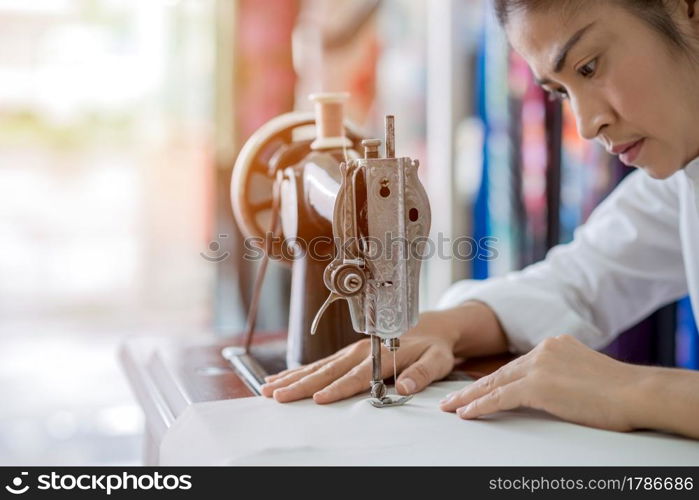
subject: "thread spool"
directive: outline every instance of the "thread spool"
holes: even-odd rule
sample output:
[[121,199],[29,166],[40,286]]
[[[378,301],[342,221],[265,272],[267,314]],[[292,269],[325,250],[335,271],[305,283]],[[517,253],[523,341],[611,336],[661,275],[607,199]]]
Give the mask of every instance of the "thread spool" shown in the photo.
[[349,97],[349,93],[339,92],[337,93],[318,93],[310,95],[309,99],[315,103],[316,139],[312,142],[311,147],[314,150],[344,148],[352,147],[352,142],[345,136],[344,123],[344,103]]
[[381,139],[366,139],[362,141],[362,145],[364,149],[365,158],[369,159],[372,158],[379,158],[379,148],[381,144]]

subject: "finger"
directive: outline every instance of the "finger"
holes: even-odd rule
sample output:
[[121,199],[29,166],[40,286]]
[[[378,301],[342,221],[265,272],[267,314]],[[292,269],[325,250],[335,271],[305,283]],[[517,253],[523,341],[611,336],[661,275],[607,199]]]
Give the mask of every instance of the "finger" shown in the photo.
[[440,379],[447,375],[453,368],[453,358],[446,354],[444,350],[433,346],[427,349],[416,361],[403,370],[397,381],[396,386],[398,392],[404,395],[413,394],[422,390],[435,380]]
[[304,365],[299,367],[286,369],[276,374],[266,376],[265,381],[267,384],[272,383],[299,371],[303,371],[306,373],[310,373],[316,370],[339,357],[344,353],[343,350],[332,355],[307,365]]
[[331,355],[307,365],[303,365],[295,368],[289,368],[275,374],[269,375],[265,377],[265,382],[272,382],[300,370],[308,370],[313,371],[334,360],[340,357],[347,352],[347,347],[346,347]]
[[[286,375],[272,382],[268,382],[261,386],[261,394],[266,397],[272,397],[274,391],[280,388],[286,387],[298,381],[312,373],[323,366],[314,364],[292,371]],[[331,361],[327,361],[328,364]]]
[[[370,390],[373,368],[372,358],[368,356],[359,364],[344,375],[325,388],[320,391],[316,392],[313,396],[314,401],[319,404],[327,404],[353,396],[361,392]],[[381,377],[384,379],[393,375],[393,366],[391,354],[386,349],[382,349],[382,372]]]
[[324,365],[317,370],[284,387],[279,388],[273,391],[273,397],[279,402],[288,402],[312,396],[316,392],[322,389],[344,375],[358,364],[355,356],[347,355],[330,362]]
[[510,362],[491,374],[484,377],[458,391],[448,395],[440,402],[440,409],[443,411],[453,412],[458,408],[462,407],[500,387],[518,380],[526,375],[526,361],[523,357]]
[[265,376],[264,378],[265,384],[268,384],[280,379],[288,375],[293,372],[298,370],[298,368],[294,369],[287,369],[282,371],[275,374]]
[[521,406],[527,406],[527,388],[528,384],[526,379],[520,379],[508,384],[503,385],[476,399],[465,406],[458,409],[456,414],[463,419],[473,419],[485,415],[517,408]]
[[370,356],[347,373],[323,389],[313,394],[314,401],[319,404],[327,404],[353,396],[363,391],[367,391],[370,387],[371,383],[372,363]]
[[291,369],[286,369],[274,374],[271,374],[264,377],[265,382],[269,383],[274,381],[289,374],[290,373],[298,370],[300,368],[295,368]]
[[[313,394],[313,401],[319,404],[326,404],[345,399],[370,389],[373,367],[371,356],[365,359],[347,373],[325,388]],[[381,350],[381,377],[384,379],[393,375],[393,365],[392,358],[386,350]]]

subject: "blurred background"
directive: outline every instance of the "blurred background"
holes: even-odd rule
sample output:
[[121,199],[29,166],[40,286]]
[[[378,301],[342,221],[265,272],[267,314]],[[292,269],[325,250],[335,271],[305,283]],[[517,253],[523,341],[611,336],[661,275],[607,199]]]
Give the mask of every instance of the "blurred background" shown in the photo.
[[[552,245],[570,240],[573,231],[629,170],[600,149],[579,139],[569,109],[548,99],[534,84],[526,65],[510,51],[484,0],[0,0],[0,465],[72,464],[125,465],[140,463],[144,419],[119,365],[116,352],[124,338],[150,336],[234,337],[243,330],[256,264],[242,260],[242,238],[230,211],[229,182],[235,158],[244,141],[267,120],[293,109],[311,109],[306,95],[319,91],[349,91],[349,117],[367,131],[380,132],[384,113],[395,113],[398,155],[421,158],[421,174],[432,200],[433,235],[495,237],[497,258],[480,252],[469,260],[434,258],[424,268],[421,306],[429,309],[452,280],[499,275],[541,259]],[[688,300],[665,307],[609,345],[607,353],[628,361],[699,368],[699,341]],[[258,327],[267,330],[283,330],[288,317],[289,269],[272,263],[266,280]]]

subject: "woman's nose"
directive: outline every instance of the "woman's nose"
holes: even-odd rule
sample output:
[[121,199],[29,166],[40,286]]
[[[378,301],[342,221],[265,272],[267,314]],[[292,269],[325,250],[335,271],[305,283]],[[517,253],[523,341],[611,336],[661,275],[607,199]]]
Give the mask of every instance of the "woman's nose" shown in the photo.
[[615,115],[611,107],[607,102],[601,99],[588,96],[584,97],[582,96],[578,98],[571,98],[571,102],[576,120],[579,133],[585,140],[594,140],[606,126],[611,125],[614,121]]

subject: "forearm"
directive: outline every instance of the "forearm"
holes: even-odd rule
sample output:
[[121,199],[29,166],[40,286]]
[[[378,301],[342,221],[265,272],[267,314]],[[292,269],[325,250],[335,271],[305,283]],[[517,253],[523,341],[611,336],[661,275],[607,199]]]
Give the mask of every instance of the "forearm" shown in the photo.
[[660,430],[679,434],[694,438],[699,440],[699,372],[687,370],[651,367],[640,367],[640,379],[633,397],[635,401],[631,403],[633,410],[632,420],[635,428],[644,428]]

